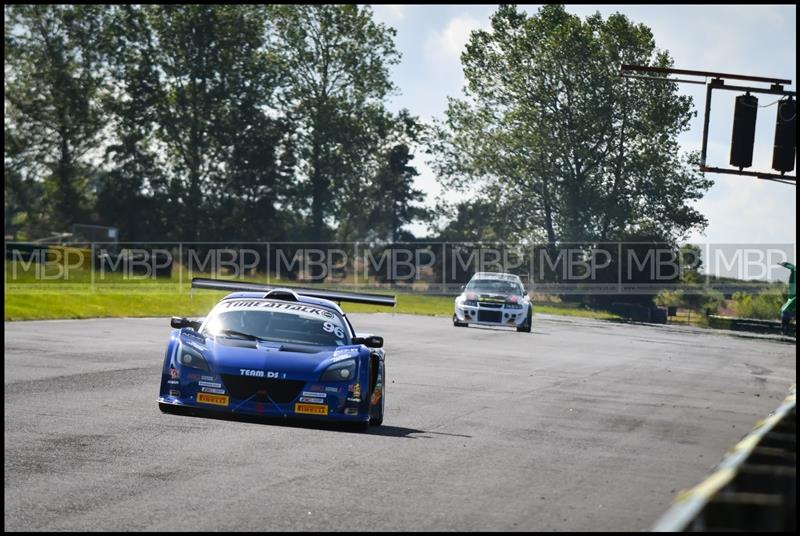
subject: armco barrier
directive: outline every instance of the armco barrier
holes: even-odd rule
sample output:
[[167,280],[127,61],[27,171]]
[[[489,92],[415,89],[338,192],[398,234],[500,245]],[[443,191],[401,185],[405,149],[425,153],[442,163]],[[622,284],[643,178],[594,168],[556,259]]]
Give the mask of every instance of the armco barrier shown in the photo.
[[712,315],[708,315],[709,327],[720,329],[726,329],[736,331],[744,331],[762,333],[781,333],[781,320],[768,320],[747,318],[727,317]]
[[54,245],[48,245],[48,261],[55,262],[73,268],[78,267],[89,270],[92,266],[92,257],[93,251],[88,248],[80,248],[68,246]]
[[729,531],[796,531],[796,387],[793,385],[789,396],[768,418],[758,423],[754,429],[728,452],[712,474],[692,489],[679,493],[673,505],[653,527],[652,531],[665,532]]

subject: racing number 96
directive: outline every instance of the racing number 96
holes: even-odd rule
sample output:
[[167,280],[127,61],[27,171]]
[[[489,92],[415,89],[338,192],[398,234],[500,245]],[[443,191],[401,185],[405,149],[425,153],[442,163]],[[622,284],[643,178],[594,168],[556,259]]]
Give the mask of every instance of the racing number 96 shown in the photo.
[[330,333],[334,333],[338,339],[344,339],[344,333],[343,328],[335,326],[329,322],[323,322],[323,330]]

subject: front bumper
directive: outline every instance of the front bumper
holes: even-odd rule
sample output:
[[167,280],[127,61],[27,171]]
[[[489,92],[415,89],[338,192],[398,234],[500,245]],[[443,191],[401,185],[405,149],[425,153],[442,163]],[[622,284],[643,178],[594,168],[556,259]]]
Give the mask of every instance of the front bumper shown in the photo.
[[504,306],[500,307],[490,307],[482,306],[479,302],[478,306],[455,305],[455,315],[459,322],[480,325],[519,327],[525,324],[528,312],[527,306],[520,308],[512,308]]
[[158,403],[179,407],[194,408],[217,412],[243,414],[257,416],[311,419],[335,421],[364,422],[369,420],[372,407],[380,403],[380,397],[376,400],[368,400],[360,384],[354,384],[307,382],[291,400],[278,402],[262,392],[244,396],[235,394],[228,389],[219,377],[203,375],[199,380],[196,375],[183,369],[177,385],[174,380],[163,379],[161,391],[158,399]]

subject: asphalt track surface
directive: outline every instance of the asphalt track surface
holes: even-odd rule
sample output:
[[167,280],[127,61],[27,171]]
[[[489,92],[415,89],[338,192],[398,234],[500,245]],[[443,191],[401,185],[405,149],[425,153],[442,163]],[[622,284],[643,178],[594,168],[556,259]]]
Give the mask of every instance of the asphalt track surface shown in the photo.
[[796,378],[795,346],[774,341],[742,338],[686,328],[632,325],[537,315],[532,334],[492,328],[453,328],[449,319],[401,315],[351,315],[356,329],[385,336],[387,352],[386,423],[365,433],[326,425],[300,425],[282,421],[233,420],[161,414],[156,403],[162,359],[169,328],[168,319],[115,319],[5,323],[5,530],[626,530],[647,530],[667,509],[678,491],[698,483],[755,422],[777,407]]

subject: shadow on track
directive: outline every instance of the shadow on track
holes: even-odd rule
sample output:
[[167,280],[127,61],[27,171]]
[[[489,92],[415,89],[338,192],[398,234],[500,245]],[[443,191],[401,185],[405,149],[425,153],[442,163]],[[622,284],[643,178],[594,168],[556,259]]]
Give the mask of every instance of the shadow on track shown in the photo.
[[520,335],[550,335],[550,333],[542,332],[533,330],[529,333],[520,332],[516,332],[517,329],[506,326],[490,326],[484,325],[470,324],[466,329],[478,330],[482,330],[496,332],[516,333],[520,333]]
[[412,436],[412,434],[428,434],[429,432],[422,430],[386,425],[376,426],[370,426],[368,430],[359,427],[359,423],[337,422],[310,420],[299,418],[264,417],[244,414],[224,413],[194,408],[170,407],[167,411],[161,411],[165,416],[194,417],[215,419],[253,424],[323,430],[374,436],[395,437],[412,439],[425,438],[431,438],[431,435]]

